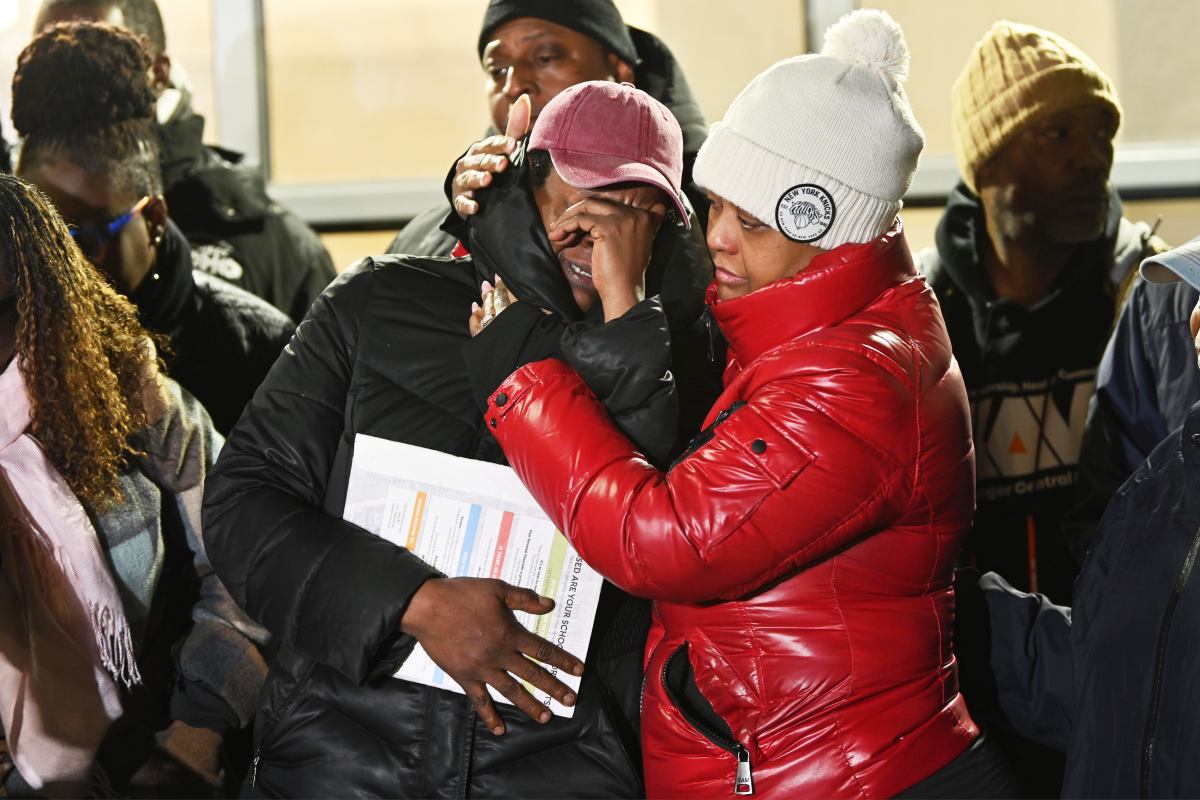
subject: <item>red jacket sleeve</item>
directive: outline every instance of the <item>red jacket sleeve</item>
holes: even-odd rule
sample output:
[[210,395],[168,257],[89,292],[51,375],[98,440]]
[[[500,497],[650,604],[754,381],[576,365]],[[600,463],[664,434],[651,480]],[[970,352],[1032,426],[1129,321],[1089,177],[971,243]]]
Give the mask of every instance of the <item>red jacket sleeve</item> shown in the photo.
[[666,601],[687,602],[737,598],[892,523],[910,500],[915,458],[895,443],[912,439],[894,420],[887,447],[850,431],[856,408],[875,416],[863,425],[879,426],[879,416],[912,424],[912,391],[901,378],[870,367],[821,370],[769,383],[714,429],[712,437],[665,473],[652,468],[617,429],[581,378],[562,362],[547,359],[516,371],[489,399],[487,418],[510,463],[539,503],[567,535],[585,560],[611,581],[635,595]]

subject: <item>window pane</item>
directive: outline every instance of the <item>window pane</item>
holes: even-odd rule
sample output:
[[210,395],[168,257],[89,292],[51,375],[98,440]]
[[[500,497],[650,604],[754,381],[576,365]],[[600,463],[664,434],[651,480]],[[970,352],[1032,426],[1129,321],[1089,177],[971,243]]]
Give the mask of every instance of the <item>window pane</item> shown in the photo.
[[158,0],[167,37],[167,53],[171,56],[173,64],[183,68],[192,87],[193,105],[196,111],[206,118],[205,141],[217,143],[218,126],[217,111],[214,102],[214,82],[212,32],[212,0]]
[[11,140],[16,137],[11,123],[11,79],[15,70],[18,56],[30,40],[38,3],[25,0],[0,0],[0,112],[3,116],[3,122],[0,126],[5,137]]
[[1200,69],[1200,49],[1195,46],[1195,32],[1200,24],[1200,3],[1181,3],[1168,0],[1006,0],[984,3],[955,0],[869,0],[861,5],[886,9],[903,26],[913,58],[908,88],[914,111],[927,136],[926,156],[953,155],[950,96],[952,86],[973,47],[996,20],[1007,19],[1046,28],[1060,34],[1086,52],[1115,81],[1125,117],[1117,141],[1139,143],[1200,139],[1200,92],[1187,91],[1191,79]]
[[[168,52],[173,61],[184,68],[193,87],[193,101],[197,111],[207,117],[206,138],[212,139],[217,128],[213,100],[213,76],[211,0],[159,0],[168,42]],[[18,56],[32,38],[34,19],[40,4],[40,0],[0,0],[0,77],[0,112],[3,116],[4,135],[10,138],[15,136],[11,123],[11,80]]]
[[[440,180],[455,157],[485,132],[489,123],[475,43],[487,0],[343,0],[332,13],[326,0],[264,0],[272,174],[276,183],[326,183],[379,180]],[[775,60],[803,51],[803,0],[756,0],[731,15],[728,0],[617,0],[627,22],[659,34],[672,46],[710,119],[719,118],[732,98],[750,78]]]

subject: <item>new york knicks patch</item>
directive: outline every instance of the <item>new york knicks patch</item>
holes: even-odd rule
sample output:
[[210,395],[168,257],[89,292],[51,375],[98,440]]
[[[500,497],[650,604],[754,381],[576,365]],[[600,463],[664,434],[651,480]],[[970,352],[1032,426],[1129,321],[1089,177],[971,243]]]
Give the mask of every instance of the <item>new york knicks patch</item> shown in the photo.
[[818,240],[828,232],[836,217],[836,206],[832,197],[826,190],[816,184],[801,184],[791,188],[780,197],[776,210],[776,220],[779,230],[790,240],[802,243],[808,243]]

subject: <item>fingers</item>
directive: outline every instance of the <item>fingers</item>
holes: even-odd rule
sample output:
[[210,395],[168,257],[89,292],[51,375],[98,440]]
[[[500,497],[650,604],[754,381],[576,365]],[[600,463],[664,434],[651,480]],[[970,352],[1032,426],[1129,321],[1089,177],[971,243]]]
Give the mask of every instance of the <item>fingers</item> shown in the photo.
[[554,602],[551,598],[541,596],[529,589],[504,584],[504,603],[511,610],[528,612],[534,614],[545,614],[554,608]]
[[579,233],[591,236],[600,221],[582,212],[576,212],[567,217],[568,211],[551,225],[547,232],[548,239],[552,242],[557,242],[565,240]]
[[498,672],[493,676],[489,676],[486,682],[522,712],[532,719],[540,723],[547,723],[551,717],[551,712],[528,691],[525,686],[508,672]]
[[564,672],[577,676],[583,675],[584,663],[566,651],[535,635],[526,631],[522,627],[518,644],[520,652],[537,661],[559,669]]
[[502,172],[507,168],[510,162],[506,154],[502,153],[498,154],[482,153],[474,155],[466,155],[458,161],[456,167],[456,185],[460,185],[464,188],[473,188],[469,185],[461,183],[467,176],[471,176],[476,181],[483,175],[489,175],[494,172]]
[[668,212],[668,207],[662,203],[656,203],[647,210],[654,217],[658,225],[659,225],[660,227]]
[[479,303],[473,303],[471,309],[471,314],[468,323],[470,334],[473,337],[482,331],[483,327],[483,310]]
[[479,212],[479,207],[478,203],[471,199],[467,194],[453,196],[453,206],[455,211],[460,217],[465,218]]
[[528,133],[532,116],[531,100],[527,94],[522,94],[511,107],[505,133],[508,138],[516,140]]
[[493,180],[492,174],[505,171],[510,163],[508,156],[516,148],[516,141],[504,136],[492,136],[473,145],[455,166],[455,176],[452,182],[452,205],[456,213],[464,219],[479,212],[479,204],[474,199],[473,191],[489,186]]
[[495,735],[502,735],[505,730],[503,720],[496,709],[485,684],[478,682],[470,682],[462,686],[469,701],[485,726]]
[[499,155],[508,155],[515,149],[516,142],[515,138],[498,134],[486,138],[472,145],[464,156],[466,158],[484,154]]
[[525,682],[548,694],[565,706],[572,706],[576,700],[575,691],[559,680],[547,670],[525,657],[518,657],[509,665],[508,671]]
[[472,312],[469,326],[472,337],[489,324],[499,314],[518,300],[498,276],[494,276],[495,285],[486,281],[481,284],[482,305],[476,303],[472,303]]
[[494,314],[498,315],[514,301],[511,295],[499,277],[495,275],[495,289],[493,293],[493,304]]
[[[589,197],[567,208],[550,227],[547,237],[552,241],[559,241],[581,230],[597,239],[610,223],[616,224],[623,221],[637,219],[654,219],[657,228],[666,212],[665,206],[659,203],[649,209],[643,209],[605,198],[597,197]],[[655,207],[663,209],[659,215],[654,214]]]
[[482,300],[482,311],[481,326],[486,326],[495,317],[495,293],[494,289],[490,283],[485,281],[481,284]]
[[561,704],[569,707],[575,704],[577,697],[573,689],[559,680],[547,670],[527,658],[522,657],[514,662],[510,667],[509,672],[531,685],[551,696]]

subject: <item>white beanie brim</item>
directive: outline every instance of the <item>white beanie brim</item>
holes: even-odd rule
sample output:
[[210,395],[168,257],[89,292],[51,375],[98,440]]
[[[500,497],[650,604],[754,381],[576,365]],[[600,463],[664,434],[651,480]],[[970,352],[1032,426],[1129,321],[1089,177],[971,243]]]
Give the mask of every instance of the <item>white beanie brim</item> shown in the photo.
[[[846,243],[861,243],[873,240],[891,228],[902,205],[901,201],[878,198],[851,188],[817,170],[777,154],[742,136],[722,121],[713,125],[695,163],[693,175],[697,185],[734,204],[794,241],[803,241],[824,249],[832,249]],[[807,199],[825,213],[808,225],[800,225],[792,214],[795,203]]]

